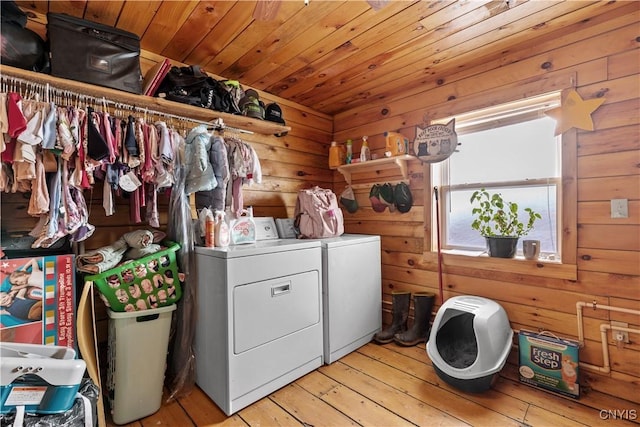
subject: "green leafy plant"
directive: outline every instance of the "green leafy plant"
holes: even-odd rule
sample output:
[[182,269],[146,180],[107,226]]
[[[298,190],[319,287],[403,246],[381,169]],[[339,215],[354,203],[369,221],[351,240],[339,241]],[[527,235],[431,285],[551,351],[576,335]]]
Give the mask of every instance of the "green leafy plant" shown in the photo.
[[493,237],[497,236],[508,237],[519,237],[527,235],[533,228],[535,221],[542,218],[540,214],[527,207],[523,210],[529,215],[526,223],[520,220],[518,214],[519,207],[517,203],[504,200],[500,193],[490,193],[483,188],[474,192],[470,198],[470,202],[473,206],[472,213],[475,217],[471,225],[472,228],[480,232],[483,237]]

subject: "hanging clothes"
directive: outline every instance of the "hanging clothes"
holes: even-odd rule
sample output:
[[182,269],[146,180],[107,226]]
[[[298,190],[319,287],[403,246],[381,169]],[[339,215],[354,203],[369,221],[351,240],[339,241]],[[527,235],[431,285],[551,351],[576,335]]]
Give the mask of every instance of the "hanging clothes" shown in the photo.
[[42,148],[49,150],[55,148],[57,134],[56,130],[57,120],[57,109],[56,105],[50,101],[46,116],[43,121],[42,130],[43,128]]
[[[189,191],[216,189],[216,207],[224,208],[224,194],[230,176],[224,142],[221,138],[213,138],[206,131],[206,124],[196,126],[188,136],[190,146],[180,133],[160,120],[150,123],[135,113],[123,115],[119,109],[108,111],[104,100],[102,111],[95,100],[91,106],[78,96],[75,102],[68,92],[55,93],[49,100],[50,92],[36,94],[37,89],[29,89],[28,96],[15,92],[0,92],[0,128],[3,132],[0,147],[2,162],[0,170],[0,191],[13,192],[31,192],[28,213],[40,219],[30,234],[36,237],[35,247],[47,247],[66,235],[73,241],[82,241],[92,234],[96,227],[88,223],[89,215],[84,190],[102,187],[102,203],[106,217],[115,214],[117,196],[128,198],[131,223],[139,223],[144,221],[153,227],[160,227],[160,216],[158,210],[158,193],[174,191],[177,150],[183,150],[182,158],[194,160],[185,170]],[[125,190],[121,184],[125,176],[134,186]],[[41,103],[40,96],[47,101]]]
[[49,212],[49,205],[50,203],[46,180],[45,168],[42,159],[42,153],[38,153],[36,160],[36,177],[32,186],[32,190],[27,213],[32,216],[38,216],[46,214]]
[[[110,153],[109,147],[102,134],[100,131],[101,127],[101,116],[91,107],[87,107],[87,113],[88,117],[87,124],[88,128],[87,141],[87,156],[96,161],[100,161],[109,157]],[[59,134],[63,134],[67,132],[65,128],[61,129],[59,125]],[[66,120],[63,117],[62,120]]]
[[140,164],[139,153],[139,146],[135,136],[136,134],[135,127],[135,123],[136,119],[130,114],[126,123],[125,132],[124,145],[127,155],[127,165],[132,168],[136,167]]
[[190,131],[186,138],[185,153],[186,179],[185,190],[188,195],[200,191],[207,191],[211,190],[217,186],[217,181],[214,175],[212,166],[209,160],[209,151],[211,147],[211,141],[205,125],[198,125]]
[[158,134],[159,139],[158,144],[158,150],[160,161],[155,163],[156,174],[155,182],[158,190],[172,187],[175,181],[174,178],[174,162],[175,156],[173,142],[168,128],[165,122],[161,121],[157,121],[155,124]]
[[141,166],[141,171],[143,183],[146,193],[146,214],[145,219],[149,225],[156,228],[160,226],[159,220],[158,203],[157,194],[158,196],[157,186],[155,182],[156,172],[155,164],[160,160],[158,149],[158,132],[156,127],[145,123],[144,129],[145,139],[145,160]]
[[22,98],[20,94],[15,92],[10,92],[7,97],[7,114],[8,128],[7,133],[12,138],[16,138],[20,133],[26,129],[27,121],[22,111]]
[[204,208],[208,208],[214,211],[220,211],[224,212],[227,187],[230,179],[230,174],[228,156],[226,145],[221,132],[215,132],[211,137],[211,145],[209,151],[209,162],[211,163],[217,183],[216,187],[208,191],[200,191],[195,193],[195,201],[196,209],[200,210]]
[[260,183],[262,178],[261,168],[258,157],[254,149],[246,142],[235,136],[225,137],[225,143],[227,144],[228,162],[230,170],[230,186],[227,187],[226,204],[230,208],[232,213],[235,217],[239,217],[242,212],[244,203],[242,189],[242,184]]

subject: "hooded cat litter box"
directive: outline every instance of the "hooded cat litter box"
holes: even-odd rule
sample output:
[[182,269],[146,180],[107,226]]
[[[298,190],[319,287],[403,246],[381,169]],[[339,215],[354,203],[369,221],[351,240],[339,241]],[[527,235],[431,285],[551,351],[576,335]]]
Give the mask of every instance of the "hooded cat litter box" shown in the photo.
[[492,300],[475,296],[457,296],[449,299],[439,309],[434,320],[426,348],[429,357],[438,376],[450,385],[467,392],[482,392],[489,389],[494,379],[503,367],[511,348],[513,333],[506,313],[500,305]]

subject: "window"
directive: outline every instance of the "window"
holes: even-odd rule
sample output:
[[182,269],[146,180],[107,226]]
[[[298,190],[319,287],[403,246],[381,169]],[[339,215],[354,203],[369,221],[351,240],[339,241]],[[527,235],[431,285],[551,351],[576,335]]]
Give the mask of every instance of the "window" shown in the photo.
[[[558,235],[561,228],[562,186],[561,136],[554,136],[555,121],[544,115],[544,111],[560,105],[560,93],[558,92],[455,116],[455,128],[460,145],[459,150],[443,162],[433,164],[431,169],[433,185],[439,188],[441,232],[441,250],[482,252],[486,250],[485,239],[470,227],[472,220],[470,198],[475,190],[485,188],[491,192],[500,192],[504,197],[517,203],[521,208],[521,216],[525,219],[524,206],[530,207],[543,216],[525,238],[541,240],[541,259],[560,260],[561,248]],[[453,118],[447,117],[432,122],[444,125]],[[437,249],[437,237],[434,232],[432,248]],[[517,255],[522,256],[520,244]]]

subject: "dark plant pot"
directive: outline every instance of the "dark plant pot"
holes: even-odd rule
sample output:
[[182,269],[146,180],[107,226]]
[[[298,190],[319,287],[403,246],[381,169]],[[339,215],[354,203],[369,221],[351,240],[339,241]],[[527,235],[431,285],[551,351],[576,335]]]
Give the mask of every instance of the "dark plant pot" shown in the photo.
[[517,246],[519,239],[518,237],[513,237],[496,236],[492,237],[485,237],[487,243],[487,247],[489,256],[493,257],[508,258],[513,258],[515,255],[517,250]]

